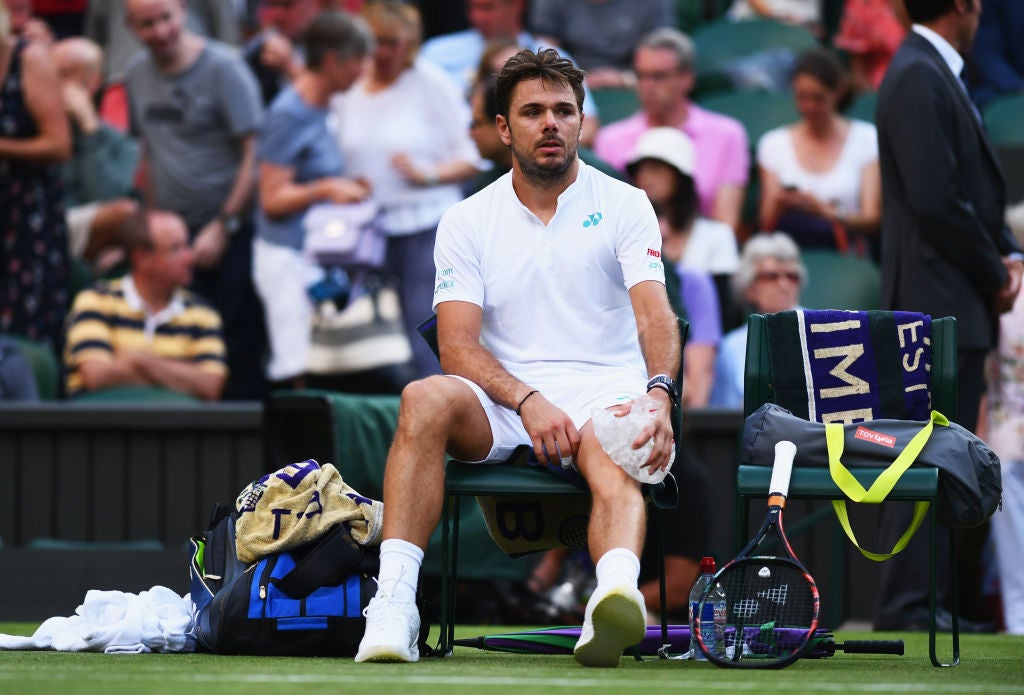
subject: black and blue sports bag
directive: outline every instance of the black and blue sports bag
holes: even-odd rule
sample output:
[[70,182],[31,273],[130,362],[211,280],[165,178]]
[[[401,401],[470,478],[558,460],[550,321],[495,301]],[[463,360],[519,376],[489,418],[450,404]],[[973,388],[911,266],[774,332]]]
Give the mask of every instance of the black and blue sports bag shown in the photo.
[[[356,544],[345,525],[339,524],[315,543],[267,557],[225,580],[205,567],[207,559],[231,573],[238,568],[229,560],[222,562],[223,554],[233,555],[235,548],[208,542],[202,544],[202,552],[192,554],[193,599],[197,606],[196,627],[199,644],[207,651],[223,654],[327,656],[354,656],[366,626],[362,611],[376,591],[375,577],[379,564],[377,554]],[[234,537],[217,525],[233,526],[230,514],[217,522],[208,533],[209,539]]]

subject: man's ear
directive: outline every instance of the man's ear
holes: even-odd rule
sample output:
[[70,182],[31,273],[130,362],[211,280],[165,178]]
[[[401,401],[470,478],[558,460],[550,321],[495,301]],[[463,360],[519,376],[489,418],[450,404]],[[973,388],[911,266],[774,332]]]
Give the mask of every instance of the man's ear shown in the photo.
[[504,144],[507,146],[511,146],[511,137],[510,130],[507,119],[500,114],[496,116],[496,124],[499,136]]

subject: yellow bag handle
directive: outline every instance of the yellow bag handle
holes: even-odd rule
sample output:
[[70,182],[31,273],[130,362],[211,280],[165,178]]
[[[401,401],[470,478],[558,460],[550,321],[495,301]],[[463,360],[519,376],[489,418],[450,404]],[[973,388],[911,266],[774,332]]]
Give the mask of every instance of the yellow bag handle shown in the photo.
[[[830,473],[837,486],[851,501],[862,503],[881,503],[890,493],[906,470],[910,467],[920,454],[932,433],[934,425],[949,426],[948,418],[932,409],[929,420],[898,455],[894,461],[879,475],[869,488],[865,489],[840,460],[844,449],[844,426],[840,423],[826,423],[825,431]],[[845,500],[833,500],[832,503],[838,520],[846,535],[864,556],[876,561],[889,559],[903,550],[923,522],[929,506],[929,501],[916,501],[913,518],[908,528],[888,553],[875,553],[861,548],[850,525]]]

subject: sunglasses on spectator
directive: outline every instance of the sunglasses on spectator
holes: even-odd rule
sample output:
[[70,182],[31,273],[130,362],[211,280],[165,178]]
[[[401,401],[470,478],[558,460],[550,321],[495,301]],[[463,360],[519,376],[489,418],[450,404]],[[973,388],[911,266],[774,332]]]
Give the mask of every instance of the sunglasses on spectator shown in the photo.
[[756,275],[756,280],[763,282],[778,282],[781,278],[793,283],[799,283],[800,277],[798,273],[794,271],[785,272],[771,271],[764,271],[766,272],[761,272]]

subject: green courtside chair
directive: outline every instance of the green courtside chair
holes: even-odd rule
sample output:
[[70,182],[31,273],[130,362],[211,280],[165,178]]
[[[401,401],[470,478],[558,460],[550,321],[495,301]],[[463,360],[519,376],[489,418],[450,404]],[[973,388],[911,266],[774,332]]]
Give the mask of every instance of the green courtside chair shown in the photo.
[[806,309],[876,310],[880,308],[880,271],[872,260],[841,253],[835,250],[823,249],[806,249],[801,252],[801,258],[808,272],[808,285],[801,293],[800,302]]
[[[528,464],[532,454],[528,447],[520,447],[506,463],[483,466],[448,460],[445,469],[445,499],[442,516],[442,604],[441,631],[438,656],[446,656],[453,648],[455,619],[455,592],[458,574],[460,519],[461,500],[476,497],[514,497],[518,498],[565,497],[576,498],[589,495],[584,483],[560,477],[542,466]],[[665,485],[648,489],[648,496],[653,503],[653,514],[660,515],[660,508],[675,507],[678,492],[670,475]],[[667,633],[664,556],[664,529],[659,515],[655,522],[659,563],[663,633]],[[437,354],[436,315],[420,324],[420,331]],[[682,412],[678,409],[672,414],[677,444],[681,446]],[[689,326],[685,319],[678,319],[682,346],[686,342]],[[680,396],[683,381],[681,369],[676,382]]]
[[[929,513],[930,569],[929,591],[931,604],[929,646],[930,658],[934,666],[956,666],[959,662],[959,635],[957,623],[956,586],[956,562],[952,544],[953,530],[949,529],[950,541],[951,612],[953,616],[952,645],[952,661],[944,664],[938,658],[936,648],[936,621],[938,557],[936,550],[939,530],[935,508],[938,497],[938,468],[913,466],[904,473],[888,498],[892,500],[919,501],[926,500],[932,503]],[[957,373],[956,368],[956,330],[955,317],[932,319],[931,328],[932,365],[930,385],[933,407],[951,420],[956,418]],[[749,317],[744,380],[744,414],[749,416],[765,403],[773,402],[787,408],[787,404],[775,399],[770,368],[767,322],[764,315],[754,314]],[[748,540],[749,504],[753,498],[766,498],[771,472],[769,466],[739,465],[737,472],[737,550]],[[789,492],[789,499],[843,499],[844,495],[833,482],[827,466],[819,467],[794,467]],[[869,487],[883,469],[851,468],[852,472],[861,484]],[[841,568],[837,574],[840,578],[844,572]]]

